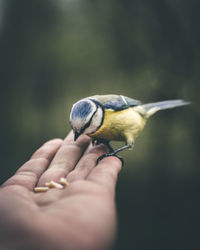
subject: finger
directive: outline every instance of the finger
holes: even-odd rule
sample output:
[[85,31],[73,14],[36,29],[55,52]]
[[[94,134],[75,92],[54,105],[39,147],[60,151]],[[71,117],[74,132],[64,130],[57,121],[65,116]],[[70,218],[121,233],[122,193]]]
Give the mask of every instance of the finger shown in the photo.
[[81,157],[85,150],[88,146],[90,142],[90,138],[89,137],[84,135],[80,136],[78,140],[74,142],[74,139],[72,131],[66,138],[49,166],[47,170],[41,177],[39,181],[38,186],[44,186],[46,182],[53,180],[57,182],[59,181],[61,177],[64,177],[74,168]]
[[106,157],[99,162],[96,168],[93,169],[89,175],[88,174],[87,180],[94,182],[103,186],[113,193],[114,193],[116,183],[118,175],[119,171],[120,172],[122,165],[121,161],[116,157],[112,156],[110,157]]
[[3,186],[14,185],[18,185],[23,186],[32,191],[35,186],[37,183],[39,178],[44,171],[45,171],[49,164],[52,159],[61,145],[63,141],[60,139],[56,139],[49,141],[46,143],[34,153],[30,160],[26,162],[23,166],[18,169],[14,176],[13,176],[5,182]]
[[67,181],[69,182],[73,182],[73,181],[85,179],[93,168],[96,166],[97,159],[98,159],[100,155],[107,153],[108,149],[107,148],[104,144],[99,144],[101,145],[93,146],[91,143],[90,145],[85,152],[83,156],[78,163],[73,171],[70,172],[67,177]]

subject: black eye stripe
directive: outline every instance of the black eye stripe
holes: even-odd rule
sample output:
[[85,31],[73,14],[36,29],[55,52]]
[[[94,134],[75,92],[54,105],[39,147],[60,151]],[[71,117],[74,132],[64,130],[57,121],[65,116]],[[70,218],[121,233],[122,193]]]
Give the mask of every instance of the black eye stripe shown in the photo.
[[102,110],[103,115],[101,124],[99,125],[97,129],[102,125],[104,118],[104,109],[102,105],[98,102],[95,100],[91,99],[95,104],[96,105],[96,109],[92,116],[91,117],[87,124],[85,124],[85,126],[81,129],[80,134],[81,134],[89,127],[94,116],[97,112],[99,106]]
[[84,127],[81,129],[80,134],[81,134],[90,126],[92,119],[96,113],[98,108],[96,105],[96,110],[95,111],[88,122],[89,123],[86,123]]

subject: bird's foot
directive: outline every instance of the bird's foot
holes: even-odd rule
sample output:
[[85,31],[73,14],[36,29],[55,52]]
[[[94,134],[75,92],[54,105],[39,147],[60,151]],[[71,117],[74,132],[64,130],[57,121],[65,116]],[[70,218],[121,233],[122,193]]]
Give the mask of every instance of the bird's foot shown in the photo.
[[92,139],[92,145],[94,146],[100,144],[98,140],[96,139]]
[[97,138],[93,138],[92,140],[92,144],[93,146],[101,144],[101,143],[107,145],[108,143],[108,141],[107,140],[98,138],[97,140]]
[[100,161],[104,158],[106,157],[113,156],[117,157],[121,162],[122,164],[122,168],[124,165],[124,161],[122,157],[118,155],[113,152],[110,153],[102,154],[97,160],[96,164],[100,163],[98,162]]

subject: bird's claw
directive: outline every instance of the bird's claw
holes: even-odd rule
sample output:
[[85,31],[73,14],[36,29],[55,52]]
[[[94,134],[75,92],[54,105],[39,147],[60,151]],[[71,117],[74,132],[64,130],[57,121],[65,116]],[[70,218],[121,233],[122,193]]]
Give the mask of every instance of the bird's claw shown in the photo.
[[92,144],[93,146],[98,145],[100,144],[98,140],[96,139],[92,139]]
[[104,158],[106,157],[113,156],[117,157],[121,162],[122,164],[122,168],[124,165],[124,159],[120,156],[116,155],[118,154],[109,153],[105,153],[107,154],[103,154],[97,159],[96,164],[100,163],[98,162],[100,161]]

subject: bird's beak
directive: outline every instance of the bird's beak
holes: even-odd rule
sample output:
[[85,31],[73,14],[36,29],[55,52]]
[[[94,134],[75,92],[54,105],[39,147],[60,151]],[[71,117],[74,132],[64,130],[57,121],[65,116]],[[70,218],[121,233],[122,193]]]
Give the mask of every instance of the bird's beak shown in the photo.
[[74,131],[74,141],[76,141],[81,134],[82,133],[80,133],[76,131]]

